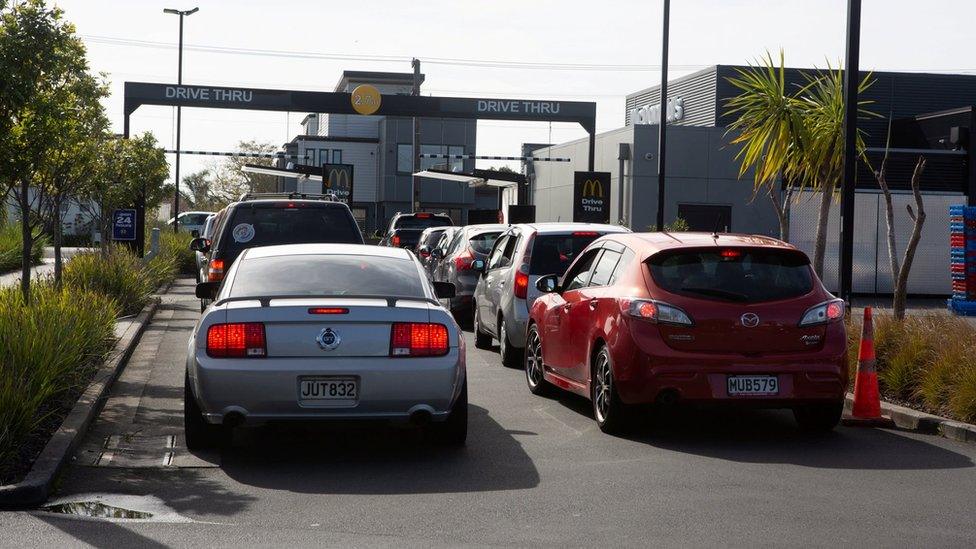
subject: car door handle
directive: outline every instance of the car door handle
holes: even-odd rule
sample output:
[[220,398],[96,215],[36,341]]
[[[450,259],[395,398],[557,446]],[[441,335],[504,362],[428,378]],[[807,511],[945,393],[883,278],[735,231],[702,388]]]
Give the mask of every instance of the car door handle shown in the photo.
[[589,306],[591,310],[594,310],[597,306],[598,300],[595,298],[593,298],[589,300]]

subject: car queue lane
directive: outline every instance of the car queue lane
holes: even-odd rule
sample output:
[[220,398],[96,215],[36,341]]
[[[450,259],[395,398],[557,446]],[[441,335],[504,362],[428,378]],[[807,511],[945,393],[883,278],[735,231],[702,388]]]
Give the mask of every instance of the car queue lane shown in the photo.
[[[411,430],[274,428],[243,430],[234,446],[208,461],[204,455],[148,466],[100,467],[76,463],[68,467],[55,498],[121,494],[145,497],[182,518],[178,521],[78,519],[39,511],[0,514],[0,544],[151,546],[312,544],[385,546],[528,545],[834,545],[838,544],[973,546],[976,535],[971,513],[976,499],[976,447],[935,437],[883,430],[842,428],[823,437],[800,434],[788,412],[703,412],[678,415],[656,429],[618,438],[602,434],[591,419],[589,402],[575,396],[536,397],[527,392],[523,372],[502,367],[497,352],[476,350],[467,332],[471,420],[467,445],[458,451],[432,446]],[[174,434],[179,455],[178,415],[187,336],[198,314],[190,281],[180,281],[166,297],[161,312],[136,351],[146,358],[138,382],[132,376],[113,388],[121,406],[106,407],[132,416],[118,421],[147,435]]]

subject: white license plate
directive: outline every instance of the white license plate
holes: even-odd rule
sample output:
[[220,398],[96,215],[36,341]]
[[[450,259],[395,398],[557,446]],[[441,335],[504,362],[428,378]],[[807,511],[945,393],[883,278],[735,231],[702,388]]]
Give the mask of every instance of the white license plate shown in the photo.
[[299,379],[298,397],[299,401],[353,401],[358,399],[359,391],[358,380],[354,378],[312,378],[312,379]]
[[729,396],[750,395],[778,395],[779,391],[778,382],[778,377],[771,375],[739,375],[737,376],[728,376],[727,381],[727,391]]

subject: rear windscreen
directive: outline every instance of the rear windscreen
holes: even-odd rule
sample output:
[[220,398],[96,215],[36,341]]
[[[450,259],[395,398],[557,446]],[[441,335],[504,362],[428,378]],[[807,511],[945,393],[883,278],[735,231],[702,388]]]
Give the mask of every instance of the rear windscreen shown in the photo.
[[230,293],[232,297],[288,295],[317,295],[338,296],[349,295],[426,297],[416,264],[412,260],[398,258],[350,255],[294,255],[247,259],[240,263]]
[[576,257],[592,242],[600,235],[595,234],[578,235],[536,235],[532,252],[531,253],[530,274],[537,275],[555,274],[561,276]]
[[813,281],[808,259],[801,253],[778,250],[733,248],[729,249],[712,248],[705,250],[687,250],[661,253],[651,257],[648,262],[655,283],[665,291],[699,298],[751,303],[778,300],[801,296],[811,291]]
[[334,207],[299,207],[295,208],[277,207],[244,207],[237,208],[227,227],[227,232],[222,239],[221,248],[226,242],[226,249],[232,253],[248,248],[273,245],[307,243],[363,243],[361,234],[353,219],[344,208]]
[[404,216],[397,219],[394,225],[393,229],[424,229],[429,227],[448,226],[452,225],[451,220],[447,218],[434,216],[421,218],[413,216]]
[[495,242],[501,233],[500,231],[496,232],[487,232],[474,235],[469,238],[468,242],[471,249],[478,254],[485,255],[490,252]]
[[203,213],[199,214],[187,214],[180,217],[180,223],[188,225],[202,225],[211,214],[207,213]]

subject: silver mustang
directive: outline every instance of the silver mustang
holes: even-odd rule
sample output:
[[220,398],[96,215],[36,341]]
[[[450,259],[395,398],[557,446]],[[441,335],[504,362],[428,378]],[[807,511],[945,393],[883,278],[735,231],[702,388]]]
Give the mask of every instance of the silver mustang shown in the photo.
[[192,449],[215,445],[233,426],[282,420],[337,420],[378,419],[422,424],[444,442],[463,445],[467,430],[467,393],[464,339],[451,315],[437,301],[454,294],[451,284],[431,283],[413,253],[400,248],[334,244],[303,244],[251,248],[241,254],[222,282],[207,282],[197,285],[197,297],[215,300],[198,322],[189,341],[185,387],[184,421],[187,446]]

